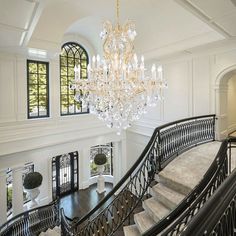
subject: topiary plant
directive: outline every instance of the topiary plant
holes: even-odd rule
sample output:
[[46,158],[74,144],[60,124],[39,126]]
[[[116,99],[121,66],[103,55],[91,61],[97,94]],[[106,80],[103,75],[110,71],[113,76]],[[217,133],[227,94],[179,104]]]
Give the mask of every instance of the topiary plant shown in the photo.
[[42,175],[38,172],[32,172],[30,173],[29,173],[25,176],[24,180],[23,185],[25,189],[33,189],[39,187],[41,184],[43,179]]
[[97,165],[103,165],[107,162],[107,158],[105,154],[101,153],[97,154],[96,155],[94,158],[94,163]]

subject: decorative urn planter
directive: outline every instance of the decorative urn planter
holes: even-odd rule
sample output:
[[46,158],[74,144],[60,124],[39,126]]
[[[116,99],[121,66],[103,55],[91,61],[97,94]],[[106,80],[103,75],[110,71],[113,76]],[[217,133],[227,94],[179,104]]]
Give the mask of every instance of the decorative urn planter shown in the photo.
[[97,167],[99,174],[98,178],[97,179],[97,190],[96,190],[99,194],[104,192],[106,191],[105,188],[105,179],[103,175],[102,174],[104,171],[104,164],[106,164],[107,160],[107,158],[105,154],[101,153],[97,154],[94,158],[94,162],[97,166]]
[[30,201],[30,203],[29,208],[33,208],[39,205],[38,204],[36,200],[40,193],[39,187],[41,184],[43,179],[42,175],[38,172],[33,172],[28,174],[27,174],[24,179],[23,185],[24,187],[24,191],[25,191],[27,195],[26,196]]

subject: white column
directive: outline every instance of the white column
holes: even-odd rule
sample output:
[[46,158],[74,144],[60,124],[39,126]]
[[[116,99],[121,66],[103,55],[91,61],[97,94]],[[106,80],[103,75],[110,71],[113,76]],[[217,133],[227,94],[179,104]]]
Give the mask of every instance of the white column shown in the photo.
[[1,225],[7,221],[7,200],[6,183],[6,170],[0,170],[0,225]]
[[121,178],[121,171],[122,173],[121,166],[121,153],[120,142],[113,142],[113,178],[114,176],[113,182],[114,186],[118,183]]
[[80,174],[79,176],[80,178],[79,182],[83,184],[82,185],[81,188],[84,189],[88,188],[90,184],[89,182],[90,176],[90,147],[86,147],[84,148],[79,153],[80,164],[79,168]]
[[113,142],[113,167],[114,185],[116,185],[122,177],[126,174],[127,170],[126,163],[126,140],[124,139],[121,140],[123,141]]
[[13,181],[12,185],[13,189],[12,198],[13,212],[13,216],[17,215],[23,212],[23,190],[22,173],[23,167],[21,166],[16,167],[12,168],[12,175]]

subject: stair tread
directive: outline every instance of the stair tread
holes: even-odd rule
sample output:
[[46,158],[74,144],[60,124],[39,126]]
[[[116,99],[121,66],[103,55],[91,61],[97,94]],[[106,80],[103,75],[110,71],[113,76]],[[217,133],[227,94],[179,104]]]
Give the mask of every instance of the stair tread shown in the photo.
[[141,212],[134,215],[134,220],[137,227],[141,234],[142,234],[148,230],[154,225],[155,225],[155,221],[151,218],[149,214],[148,214],[144,211]]
[[169,209],[153,197],[151,197],[143,202],[143,207],[145,210],[155,222],[157,222],[165,216],[170,212],[170,209]]
[[166,178],[176,183],[180,184],[184,186],[191,191],[201,180],[214,159],[219,149],[221,142],[210,142],[212,143],[203,144],[193,148],[183,153],[177,157],[164,168],[159,174],[160,179],[162,178]]
[[136,225],[128,225],[130,226],[125,226],[123,227],[124,235],[127,236],[141,236],[141,235]]
[[151,193],[152,191],[152,196],[166,206],[171,209],[174,209],[185,197],[186,196],[160,183],[159,183],[152,187]]

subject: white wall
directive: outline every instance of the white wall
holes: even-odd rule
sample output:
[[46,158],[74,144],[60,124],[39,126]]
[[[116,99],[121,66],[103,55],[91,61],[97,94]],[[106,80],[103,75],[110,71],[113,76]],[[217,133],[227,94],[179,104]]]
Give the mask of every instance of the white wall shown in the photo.
[[[172,56],[164,58],[158,61],[163,65],[165,78],[168,83],[168,88],[164,93],[165,98],[156,108],[150,108],[148,113],[139,121],[134,124],[127,132],[127,140],[125,136],[117,137],[115,133],[111,130],[106,128],[104,124],[91,115],[82,115],[66,117],[60,117],[59,74],[59,64],[58,57],[54,59],[50,59],[50,103],[51,111],[50,118],[34,120],[27,120],[26,73],[26,57],[17,55],[4,54],[0,54],[0,169],[10,166],[17,162],[25,162],[29,160],[34,160],[40,170],[44,172],[45,176],[50,176],[50,165],[43,169],[43,165],[49,162],[52,157],[56,155],[72,151],[79,150],[81,159],[80,165],[83,170],[80,175],[85,187],[88,176],[87,170],[83,167],[87,164],[87,156],[88,148],[97,144],[103,144],[110,141],[121,142],[122,152],[123,152],[121,165],[116,172],[119,179],[126,170],[126,167],[130,167],[138,157],[144,148],[150,137],[155,127],[167,122],[186,117],[216,113],[218,117],[218,123],[224,121],[224,114],[219,112],[219,103],[218,99],[220,82],[225,72],[236,65],[236,47],[229,48],[220,47],[210,50],[200,49],[196,52],[192,53],[185,53],[179,56]],[[42,193],[42,200],[50,188],[50,179]],[[127,148],[127,158],[125,158],[126,150]]]
[[[220,85],[219,81],[224,78],[219,75],[224,75],[224,71],[228,70],[232,67],[236,66],[236,46],[234,45],[231,49],[223,47],[216,48],[209,50],[206,48],[201,48],[193,53],[186,53],[178,55],[168,56],[170,57],[157,60],[153,60],[149,63],[157,62],[163,64],[164,77],[167,81],[168,87],[164,94],[164,101],[161,101],[157,107],[149,109],[149,113],[144,116],[141,120],[137,122],[128,130],[127,137],[128,146],[127,147],[127,155],[129,158],[128,162],[132,163],[136,160],[144,145],[140,145],[140,143],[147,143],[147,141],[151,135],[155,127],[165,123],[187,117],[211,114],[217,114],[218,118],[217,124],[224,121],[224,114],[221,113],[219,107],[219,89]],[[236,109],[235,100],[229,103],[231,109]],[[219,138],[223,138],[224,131],[222,135],[218,135]],[[235,118],[231,117],[232,121]],[[234,91],[234,97],[236,92]]]
[[51,175],[51,161],[54,156],[67,153],[73,151],[79,151],[79,188],[87,188],[89,185],[90,172],[89,167],[90,161],[89,156],[91,147],[95,145],[104,144],[111,142],[115,143],[116,154],[122,153],[122,156],[114,156],[114,181],[117,182],[123,175],[126,170],[126,137],[125,133],[118,136],[114,130],[109,129],[93,115],[87,114],[64,117],[60,117],[60,92],[59,59],[58,55],[55,59],[47,59],[44,61],[49,61],[50,71],[50,117],[41,119],[27,119],[27,92],[26,59],[41,59],[37,58],[29,58],[25,56],[2,53],[0,53],[0,170],[13,167],[17,165],[23,165],[29,162],[33,162],[35,166],[35,170],[41,172],[44,178],[39,198],[42,205],[51,201],[52,182]]
[[228,133],[230,133],[236,130],[236,76],[233,76],[228,82]]

